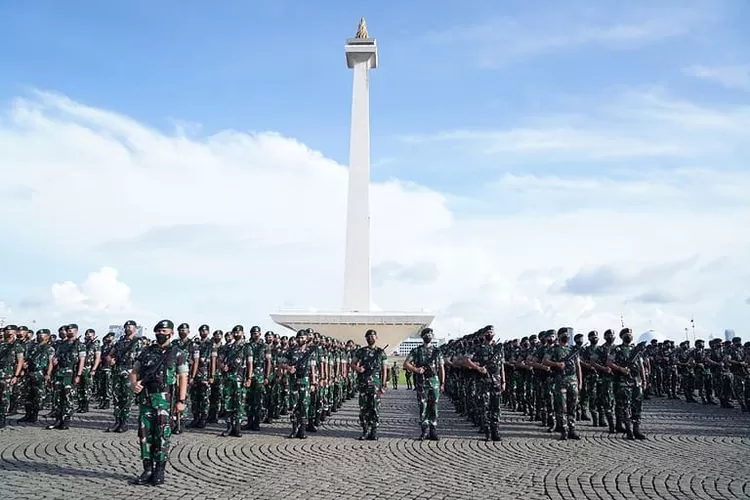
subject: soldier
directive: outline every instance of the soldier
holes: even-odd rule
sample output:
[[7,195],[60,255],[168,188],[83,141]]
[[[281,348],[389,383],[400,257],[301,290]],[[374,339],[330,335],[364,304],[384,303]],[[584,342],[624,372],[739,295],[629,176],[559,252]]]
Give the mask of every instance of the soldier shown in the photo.
[[282,367],[290,376],[290,402],[292,431],[288,438],[295,438],[306,439],[306,432],[310,407],[310,391],[315,389],[317,382],[317,361],[314,357],[315,349],[307,344],[309,334],[304,330],[298,330],[296,337],[296,345],[292,346],[287,350]]
[[[12,386],[10,407],[7,415],[14,415],[18,413],[19,406],[27,401],[28,389],[27,378],[25,375],[25,366],[17,380],[17,382]],[[25,360],[28,356],[29,350],[33,345],[30,338],[30,333],[27,326],[22,325],[18,327],[15,343],[21,348]]]
[[693,359],[695,366],[695,381],[702,404],[707,405],[715,405],[713,398],[713,384],[712,375],[710,369],[710,363],[709,354],[706,350],[704,340],[699,339],[695,341],[695,348],[693,354]]
[[553,369],[554,377],[553,381],[554,401],[554,406],[556,421],[556,427],[560,433],[560,440],[572,439],[576,440],[580,439],[575,430],[576,409],[578,404],[578,396],[581,390],[581,382],[582,378],[580,365],[578,361],[578,351],[568,346],[572,328],[559,328],[557,333],[558,341],[556,345],[552,345],[545,355],[542,363]]
[[87,413],[89,410],[90,400],[92,393],[93,381],[98,369],[101,359],[101,344],[96,338],[96,334],[94,329],[89,328],[85,332],[83,346],[86,350],[86,354],[82,371],[79,376],[80,383],[77,384],[77,391],[78,407],[75,413]]
[[139,395],[139,429],[140,453],[143,464],[143,473],[133,481],[137,484],[148,484],[159,485],[165,482],[165,466],[169,451],[171,433],[170,416],[173,405],[171,387],[176,384],[177,388],[175,393],[177,400],[174,406],[175,411],[180,412],[184,410],[187,391],[187,378],[188,370],[187,361],[182,351],[169,343],[175,326],[171,320],[161,320],[154,328],[156,342],[143,350],[139,355],[129,376],[134,392]]
[[69,422],[74,410],[73,399],[73,389],[80,383],[86,356],[86,346],[77,339],[78,326],[72,323],[66,329],[67,339],[58,345],[53,361],[54,368],[53,375],[53,411],[56,421],[46,428],[50,430],[55,429],[65,430],[69,429]]
[[47,329],[40,329],[37,333],[37,342],[28,351],[28,357],[25,358],[25,376],[27,377],[28,391],[28,397],[25,410],[25,416],[17,421],[19,422],[32,423],[38,423],[38,414],[41,408],[45,398],[47,384],[50,382],[53,365],[52,364],[55,352],[50,342],[50,331]]
[[747,384],[748,372],[748,367],[745,358],[745,354],[742,342],[741,337],[734,337],[725,352],[724,361],[731,375],[731,393],[740,405],[742,413],[750,410],[749,406],[750,402],[745,399],[745,385]]
[[[600,405],[600,402],[597,391],[599,383],[599,376],[598,371],[592,363],[592,356],[596,349],[599,340],[598,331],[593,330],[588,333],[589,345],[582,349],[580,359],[581,370],[584,377],[584,390],[589,411],[590,411],[593,427],[606,426],[599,419],[604,420],[603,410]],[[582,415],[586,407],[582,406]]]
[[[193,363],[192,355],[193,343],[190,337],[190,328],[187,323],[183,323],[178,326],[178,338],[173,340],[171,344],[180,351],[180,353],[187,361],[189,372],[191,374],[191,366]],[[178,435],[183,432],[182,418],[187,415],[187,405],[180,415],[176,413],[172,415],[173,422],[172,433]]]
[[[608,361],[610,352],[614,347],[614,331],[608,328],[604,333],[604,344],[591,352],[590,364],[598,371],[599,377],[599,383],[597,387],[598,407],[600,410],[598,418],[600,427],[608,426],[611,434],[619,431],[616,426],[613,415],[614,405],[614,400],[613,371],[608,365]],[[603,422],[606,417],[606,424]]]
[[0,345],[0,429],[6,427],[7,423],[7,416],[10,405],[10,401],[13,387],[18,381],[24,366],[23,346],[15,340],[18,330],[17,325],[7,325],[4,330],[4,343]]
[[247,385],[248,388],[247,393],[246,412],[248,419],[247,425],[243,426],[243,430],[260,431],[260,422],[264,419],[263,412],[263,404],[266,387],[269,383],[271,364],[271,356],[270,345],[264,343],[261,337],[261,330],[259,326],[252,326],[250,332],[251,337],[250,342],[246,345],[249,351],[249,355],[252,359],[252,372]]
[[400,374],[400,370],[395,361],[390,371],[391,380],[392,382],[392,387],[394,390],[398,390],[398,385]]
[[212,370],[217,352],[213,341],[209,339],[209,326],[204,324],[199,327],[199,340],[193,342],[191,355],[192,359],[192,364],[189,382],[191,402],[193,417],[190,427],[197,428],[205,428],[208,420],[209,404],[209,395],[211,388]]
[[[578,397],[578,408],[576,412],[576,420],[587,421],[591,420],[588,414],[589,403],[588,392],[586,386],[586,374],[582,365],[581,366],[581,373],[582,377],[578,380],[581,387]],[[573,348],[578,354],[577,359],[580,366],[581,362],[581,356],[583,353],[584,347],[583,342],[584,334],[576,334],[574,337],[574,344]]]
[[444,359],[440,350],[431,344],[433,339],[433,330],[429,328],[424,328],[421,333],[423,345],[412,349],[403,364],[404,369],[411,372],[415,375],[415,385],[419,407],[421,431],[420,440],[429,439],[435,441],[439,440],[436,429],[438,417],[438,405],[440,393],[444,391],[445,375]]
[[96,372],[97,388],[97,395],[99,402],[99,409],[109,409],[112,401],[112,391],[113,387],[112,366],[108,361],[113,352],[115,344],[115,334],[109,331],[104,337],[102,342],[101,355],[102,362]]
[[218,423],[219,414],[223,414],[223,383],[224,379],[223,372],[219,369],[218,362],[227,346],[222,344],[224,334],[220,329],[213,332],[213,339],[210,370],[210,377],[209,381],[210,387],[209,405],[207,423]]
[[365,334],[367,346],[357,349],[352,356],[351,368],[357,372],[357,386],[359,393],[359,421],[363,431],[358,440],[378,440],[377,432],[379,424],[379,412],[380,398],[385,391],[386,384],[387,356],[384,350],[376,346],[377,334],[375,330],[369,329]]
[[127,431],[131,408],[134,402],[134,393],[130,381],[130,374],[143,346],[136,336],[136,323],[132,320],[127,320],[124,325],[124,336],[118,340],[113,349],[108,360],[108,364],[113,367],[114,383],[113,387],[114,413],[115,421],[114,425],[105,431],[114,432],[122,433]]
[[478,383],[479,396],[482,400],[483,413],[481,417],[481,426],[487,440],[500,441],[499,425],[500,419],[500,395],[505,390],[506,382],[504,367],[504,353],[503,344],[499,343],[493,346],[492,342],[494,334],[494,328],[489,325],[481,330],[480,341],[474,349],[472,354],[464,359],[464,366],[477,371],[483,376]]
[[607,365],[612,369],[614,374],[615,396],[617,400],[617,411],[624,426],[627,439],[645,440],[646,438],[640,431],[643,396],[646,386],[646,376],[644,366],[640,355],[645,349],[645,342],[636,347],[631,346],[633,339],[632,329],[625,328],[620,331],[621,344],[610,351]]
[[220,434],[224,437],[230,436],[241,437],[241,422],[244,418],[246,389],[251,383],[253,365],[251,352],[244,340],[244,329],[242,325],[236,325],[231,332],[235,341],[227,345],[220,359],[220,364],[225,377],[224,384],[224,402],[226,425],[226,430]]
[[410,371],[406,370],[405,371],[405,377],[407,390],[414,390],[412,379],[413,375]]

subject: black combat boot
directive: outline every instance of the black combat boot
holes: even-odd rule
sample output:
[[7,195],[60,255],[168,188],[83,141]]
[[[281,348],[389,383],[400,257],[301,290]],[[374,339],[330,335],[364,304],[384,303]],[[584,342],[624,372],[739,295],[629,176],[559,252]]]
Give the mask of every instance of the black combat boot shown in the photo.
[[106,429],[105,432],[115,432],[121,425],[121,418],[117,417],[116,416],[114,424]]
[[5,428],[7,425],[7,418],[4,416],[0,416],[0,429]]
[[633,440],[635,439],[633,431],[630,420],[628,420],[624,423],[624,427],[625,437],[628,440]]
[[114,432],[119,433],[123,433],[127,431],[128,429],[128,422],[126,418],[121,418],[118,426],[115,428]]
[[200,418],[198,414],[194,414],[192,419],[190,423],[186,425],[186,428],[197,428],[199,419]]
[[640,423],[633,423],[633,428],[632,432],[635,439],[638,440],[645,440],[647,439],[645,435],[641,433],[640,428]]
[[145,459],[142,461],[143,465],[143,472],[131,482],[134,484],[141,485],[149,484],[151,482],[153,475],[153,467],[154,465],[152,459]]
[[358,440],[360,440],[360,441],[368,439],[370,432],[368,426],[364,425],[363,424],[363,429],[362,433],[359,437]]
[[568,426],[568,438],[572,440],[580,440],[580,436],[577,433],[574,425],[570,424]]
[[592,422],[592,426],[594,427],[598,427],[599,425],[598,415],[596,412],[592,412],[591,416]]
[[57,418],[54,423],[47,426],[46,429],[49,430],[61,429],[62,424],[62,420],[61,418]]
[[242,435],[241,430],[241,426],[239,422],[239,420],[232,422],[231,432],[230,430],[230,436],[237,437],[241,437]]
[[202,429],[206,428],[207,422],[207,417],[205,414],[201,414],[198,421],[196,425],[198,429]]
[[627,432],[626,431],[626,429],[623,424],[621,417],[618,415],[616,415],[615,420],[616,420],[615,427],[615,431],[619,433]]
[[567,429],[563,427],[561,431],[559,433],[559,440],[563,441],[568,439],[568,434]]
[[378,440],[377,428],[376,426],[372,426],[369,433],[367,437],[367,440],[376,441]]
[[439,441],[439,437],[437,434],[436,428],[434,425],[430,425],[429,428],[429,439],[432,441]]
[[612,416],[608,414],[606,417],[607,422],[609,429],[609,433],[613,435],[616,431],[615,425]]
[[421,429],[421,434],[419,438],[417,438],[421,441],[423,441],[428,438],[429,428],[427,424],[422,424]]
[[231,419],[227,419],[226,424],[226,429],[221,434],[222,437],[226,437],[230,435],[232,431],[233,427]]
[[17,420],[17,423],[31,423],[31,419],[32,411],[31,405],[26,405],[25,408],[25,416]]
[[207,422],[210,423],[218,423],[217,413],[216,410],[210,410],[208,414],[208,417]]
[[70,417],[64,417],[61,422],[59,426],[59,429],[62,430],[69,430],[70,427],[69,426]]
[[292,419],[291,421],[292,425],[292,430],[290,434],[289,433],[288,438],[293,439],[291,438],[296,438],[298,430],[298,425],[296,421],[297,420]]
[[581,411],[580,420],[583,421],[589,421],[590,419],[586,409],[584,407]]
[[490,439],[494,442],[500,441],[501,439],[498,427],[497,425],[493,425],[491,428]]
[[306,419],[303,419],[298,428],[296,437],[300,439],[307,439],[306,430],[308,423],[307,425]]
[[166,462],[155,462],[154,472],[151,479],[151,484],[155,486],[165,484],[165,470]]
[[81,404],[81,413],[88,413],[90,410],[90,405],[88,401],[85,402]]
[[599,427],[607,427],[607,423],[605,417],[605,415],[603,411],[599,411],[598,414],[599,423]]

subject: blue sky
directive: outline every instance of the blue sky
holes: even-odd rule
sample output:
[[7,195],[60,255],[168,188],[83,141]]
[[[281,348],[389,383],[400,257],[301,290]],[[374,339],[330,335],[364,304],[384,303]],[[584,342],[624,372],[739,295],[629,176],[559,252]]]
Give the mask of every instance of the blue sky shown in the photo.
[[[379,204],[389,192],[431,221],[423,234],[397,252],[376,241],[373,260],[376,287],[389,307],[418,302],[432,307],[461,329],[470,324],[459,306],[470,302],[479,325],[499,309],[518,305],[500,292],[496,303],[450,296],[449,272],[477,274],[477,281],[455,294],[482,295],[489,288],[522,290],[529,275],[546,274],[544,290],[519,292],[525,305],[549,320],[557,309],[583,306],[582,317],[624,307],[634,296],[665,297],[663,286],[649,282],[626,298],[600,292],[636,283],[660,262],[689,259],[693,254],[712,262],[743,262],[746,240],[735,239],[731,226],[747,212],[750,110],[750,3],[743,0],[630,1],[412,1],[408,2],[294,1],[0,1],[0,135],[0,163],[5,162],[7,183],[2,196],[23,203],[45,191],[40,182],[52,173],[42,163],[80,157],[82,180],[101,179],[101,190],[118,188],[105,183],[100,164],[83,165],[100,153],[101,143],[59,143],[71,126],[80,126],[99,139],[116,138],[132,154],[119,174],[151,184],[175,178],[158,170],[173,157],[137,141],[153,131],[154,142],[185,142],[205,153],[206,170],[235,161],[239,145],[226,144],[277,132],[344,166],[348,160],[351,77],[342,48],[364,14],[371,36],[378,39],[380,65],[371,76],[373,181],[385,183],[372,202],[386,229],[401,220]],[[0,302],[17,306],[45,297],[51,284],[69,280],[81,284],[87,275],[106,265],[118,269],[142,301],[159,301],[142,261],[134,262],[100,249],[113,247],[112,241],[88,241],[68,251],[26,229],[50,226],[51,212],[26,210],[26,225],[16,227],[9,217],[0,228],[32,249],[3,249],[4,260],[15,264],[0,270],[13,284],[0,288]],[[608,228],[609,212],[624,216],[622,232],[634,239],[663,235],[667,228],[695,231],[714,246],[673,250],[669,238],[642,255],[572,257],[581,251],[571,247],[556,263],[521,260],[521,254],[487,256],[487,267],[457,270],[450,263],[475,253],[526,240],[538,245],[560,238],[577,238],[587,249],[597,244],[596,236]],[[747,318],[749,291],[737,280],[720,307],[697,296],[667,300],[672,315],[665,321],[663,309],[642,311],[642,324],[674,325],[700,306],[718,317]],[[313,153],[295,152],[296,168],[266,146],[255,144],[245,151],[248,172],[279,164],[279,174],[320,168],[320,180],[332,175]],[[551,213],[591,229],[541,237],[538,216],[551,220]],[[306,307],[319,298],[301,294],[289,299],[281,291],[260,308],[289,302]],[[608,277],[609,282],[570,292],[577,275]],[[467,248],[445,248],[436,242],[432,256],[418,257],[426,241],[466,242]],[[173,278],[184,289],[204,286],[206,277],[187,278],[176,269]],[[249,198],[262,195],[270,174],[261,174],[247,190]],[[632,256],[634,268],[622,274],[603,272]],[[337,303],[339,277],[323,295],[324,305]],[[397,284],[395,276],[413,276],[427,270],[430,280]],[[323,199],[331,193],[301,188],[296,197]],[[70,186],[67,197],[87,199],[82,181]],[[162,225],[190,224],[194,219],[177,214]],[[131,235],[153,235],[154,227],[143,225]],[[580,304],[556,302],[561,294],[571,294]],[[200,197],[200,185],[183,186],[184,192]],[[639,218],[653,213],[654,228],[646,228]],[[219,291],[210,291],[210,303],[227,301]],[[49,156],[36,158],[29,151],[41,145]],[[338,273],[337,250],[331,252],[330,269]],[[705,217],[705,226],[693,227],[694,213]],[[499,240],[478,241],[479,233],[494,234]],[[66,219],[56,227],[78,234]],[[108,112],[108,118],[92,118],[93,109]],[[213,223],[231,218],[217,209]],[[221,191],[209,191],[204,182],[206,197],[221,197]],[[130,228],[113,210],[107,216]],[[139,189],[125,195],[137,202]],[[107,153],[118,159],[122,148]],[[291,142],[280,151],[296,151]]]

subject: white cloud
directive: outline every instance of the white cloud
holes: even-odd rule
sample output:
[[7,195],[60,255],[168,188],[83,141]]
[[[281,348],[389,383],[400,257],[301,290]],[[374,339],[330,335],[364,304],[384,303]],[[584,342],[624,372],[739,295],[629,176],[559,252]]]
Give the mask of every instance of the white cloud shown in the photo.
[[110,267],[104,267],[97,271],[90,273],[84,282],[80,286],[71,281],[53,284],[50,290],[53,301],[53,306],[64,311],[117,315],[130,311],[132,307],[130,296],[132,291],[128,285],[118,280],[118,271]]
[[694,65],[684,69],[685,73],[696,77],[714,82],[730,88],[736,88],[744,90],[750,90],[750,65],[704,66],[706,65]]
[[[77,286],[83,275],[52,287],[54,303],[34,312],[39,324],[67,315],[108,324],[131,315],[146,324],[161,317],[224,328],[239,322],[273,328],[267,314],[279,308],[336,308],[341,304],[346,168],[293,139],[274,133],[247,134],[229,130],[210,137],[169,136],[113,112],[91,108],[54,94],[37,93],[30,99],[17,99],[0,122],[0,175],[8,189],[23,189],[31,195],[3,206],[0,231],[13,241],[22,235],[29,243],[96,271]],[[631,119],[645,123],[645,110],[660,118],[658,135],[649,141],[649,131],[631,135],[649,149],[672,135],[675,157],[690,157],[694,162],[679,170],[643,171],[620,180],[598,175],[586,176],[503,174],[472,196],[483,212],[458,213],[454,194],[394,180],[372,186],[373,265],[384,271],[373,298],[383,310],[430,309],[437,313],[436,328],[458,334],[491,322],[509,337],[564,324],[584,330],[618,326],[621,313],[636,330],[652,328],[679,336],[693,313],[700,333],[747,325],[746,286],[750,261],[750,234],[741,230],[750,218],[748,168],[727,170],[703,154],[717,137],[724,137],[721,152],[740,151],[742,134],[733,127],[747,118],[742,110],[728,111],[661,99],[640,108],[614,103],[607,115],[615,128],[633,130]],[[600,146],[580,141],[571,155],[586,158]],[[560,291],[580,272],[588,276],[571,294]],[[667,294],[676,300],[668,303],[642,299]],[[582,119],[571,126],[591,125]]]

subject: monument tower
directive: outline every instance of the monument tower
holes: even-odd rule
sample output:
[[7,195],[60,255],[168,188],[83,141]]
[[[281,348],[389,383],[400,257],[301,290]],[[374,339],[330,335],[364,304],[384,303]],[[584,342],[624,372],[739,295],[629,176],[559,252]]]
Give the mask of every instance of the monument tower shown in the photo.
[[310,328],[337,339],[361,342],[365,331],[371,328],[378,331],[379,344],[395,350],[402,340],[413,335],[432,322],[434,316],[426,313],[394,312],[381,312],[371,311],[370,211],[369,199],[370,185],[370,130],[369,107],[369,72],[378,66],[377,44],[375,38],[370,38],[364,17],[362,18],[354,38],[348,39],[345,48],[347,67],[353,70],[353,76],[347,214],[343,309],[337,312],[287,312],[270,314],[273,321],[292,330]]

